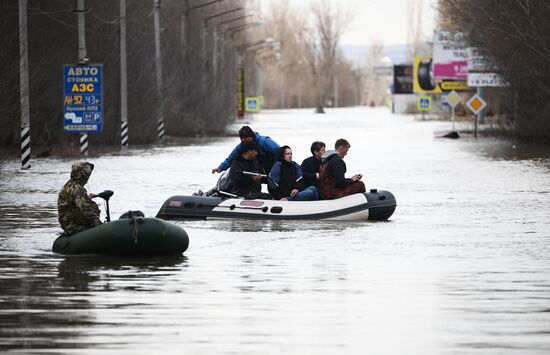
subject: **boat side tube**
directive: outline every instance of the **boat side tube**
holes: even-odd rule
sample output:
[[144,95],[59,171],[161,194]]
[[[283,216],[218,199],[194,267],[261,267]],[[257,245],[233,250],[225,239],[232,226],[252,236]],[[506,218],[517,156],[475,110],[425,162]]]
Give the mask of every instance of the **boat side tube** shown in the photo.
[[318,220],[363,221],[367,220],[380,221],[389,219],[395,210],[396,206],[395,196],[387,191],[373,189],[369,192],[356,194],[333,200],[301,201],[255,200],[248,200],[228,198],[199,196],[173,196],[166,200],[157,214],[157,218],[166,219],[195,219],[218,218],[261,219],[296,220]]
[[391,217],[395,210],[397,205],[396,200],[394,196],[391,192],[383,190],[372,189],[368,192],[364,193],[368,201],[369,209],[369,214],[368,219],[375,221],[383,221],[387,220]]

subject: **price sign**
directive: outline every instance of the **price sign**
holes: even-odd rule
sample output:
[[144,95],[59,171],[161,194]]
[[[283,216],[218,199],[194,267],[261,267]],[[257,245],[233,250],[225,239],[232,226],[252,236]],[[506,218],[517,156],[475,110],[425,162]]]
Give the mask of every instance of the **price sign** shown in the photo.
[[95,64],[93,65],[64,65],[64,75],[63,79],[64,87],[63,96],[64,120],[63,126],[65,132],[101,132],[103,127],[102,102],[102,64]]

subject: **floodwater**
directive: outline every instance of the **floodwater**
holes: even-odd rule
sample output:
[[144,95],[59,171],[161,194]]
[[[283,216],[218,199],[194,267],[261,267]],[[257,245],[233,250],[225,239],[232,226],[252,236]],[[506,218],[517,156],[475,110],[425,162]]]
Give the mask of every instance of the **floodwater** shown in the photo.
[[[9,161],[3,168],[0,190],[0,349],[1,353],[126,354],[463,354],[550,354],[550,149],[511,142],[465,136],[457,140],[434,138],[434,131],[451,128],[449,123],[417,120],[413,117],[389,114],[385,108],[329,109],[327,115],[315,115],[309,110],[271,111],[256,115],[250,123],[254,129],[294,148],[294,159],[300,162],[308,155],[310,142],[322,139],[329,147],[339,137],[347,138],[352,146],[346,159],[349,174],[364,173],[367,188],[385,189],[395,194],[399,206],[389,222],[337,222],[243,221],[233,220],[176,222],[190,234],[190,248],[179,258],[64,257],[50,252],[58,230],[56,208],[57,193],[69,176],[71,160],[37,159],[29,171],[18,171],[19,161]],[[114,218],[130,209],[139,209],[153,217],[167,197],[212,188],[217,176],[210,173],[238,142],[236,136],[181,147],[162,147],[88,158],[97,166],[87,186],[89,191],[115,190],[110,206]]]

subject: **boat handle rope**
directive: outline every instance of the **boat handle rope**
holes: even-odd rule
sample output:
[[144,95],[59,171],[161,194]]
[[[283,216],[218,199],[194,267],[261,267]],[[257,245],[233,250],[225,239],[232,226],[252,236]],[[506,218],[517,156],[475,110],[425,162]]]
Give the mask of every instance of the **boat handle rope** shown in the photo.
[[142,217],[134,216],[133,215],[131,224],[133,224],[134,225],[133,230],[133,234],[134,243],[138,244],[138,229],[139,231],[138,224],[144,223],[144,221]]
[[266,212],[270,209],[266,206],[262,207],[243,206],[237,206],[233,204],[229,206],[216,206],[219,208],[227,208],[231,210],[238,209],[258,210],[261,210],[262,212]]

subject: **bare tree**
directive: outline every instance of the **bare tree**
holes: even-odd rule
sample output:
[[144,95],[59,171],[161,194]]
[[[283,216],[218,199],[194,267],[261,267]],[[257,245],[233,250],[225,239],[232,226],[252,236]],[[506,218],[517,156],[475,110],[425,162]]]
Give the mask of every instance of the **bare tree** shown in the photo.
[[336,62],[338,45],[342,36],[352,20],[351,14],[343,10],[340,5],[335,5],[327,0],[320,0],[311,4],[312,23],[309,28],[305,28],[306,34],[307,52],[306,52],[311,69],[318,91],[318,100],[316,106],[316,113],[323,113],[326,98],[331,80],[334,74],[334,67]]
[[422,30],[423,20],[422,16],[423,12],[423,0],[409,0],[407,3],[407,25],[408,29],[407,34],[407,41],[408,45],[407,52],[407,57],[409,62],[412,62],[414,56],[418,55],[421,47],[422,39]]
[[388,87],[388,82],[386,76],[380,71],[385,69],[383,60],[384,56],[384,46],[382,42],[378,41],[374,41],[371,45],[368,53],[366,65],[366,78],[365,87],[367,104],[370,106],[377,106],[383,104],[386,97],[386,91]]

